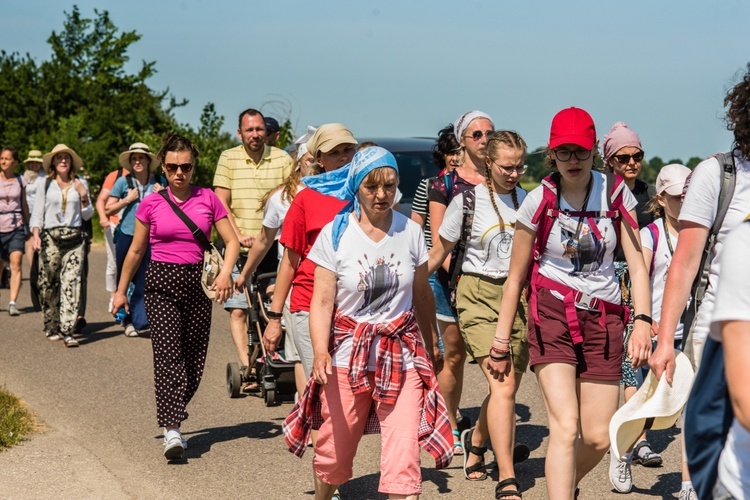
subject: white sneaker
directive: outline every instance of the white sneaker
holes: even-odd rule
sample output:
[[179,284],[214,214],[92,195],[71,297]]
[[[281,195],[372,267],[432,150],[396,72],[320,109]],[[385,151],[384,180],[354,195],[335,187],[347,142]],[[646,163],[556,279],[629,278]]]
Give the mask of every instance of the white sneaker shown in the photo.
[[690,489],[684,489],[680,491],[679,496],[679,500],[698,500],[697,492],[692,488],[688,488]]
[[610,453],[610,460],[609,475],[611,483],[616,491],[620,493],[629,493],[632,489],[632,477],[630,460],[627,456],[620,459]]
[[129,323],[129,324],[125,325],[124,329],[124,333],[126,337],[138,337],[139,333],[137,329],[135,329],[133,325]]
[[169,460],[174,460],[181,459],[184,453],[185,448],[183,445],[183,439],[178,429],[165,433],[164,442],[164,456]]

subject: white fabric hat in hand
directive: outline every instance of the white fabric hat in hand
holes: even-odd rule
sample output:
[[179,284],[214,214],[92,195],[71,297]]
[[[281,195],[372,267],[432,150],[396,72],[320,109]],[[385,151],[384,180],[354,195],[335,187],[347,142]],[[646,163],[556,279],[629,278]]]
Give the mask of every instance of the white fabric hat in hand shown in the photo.
[[675,423],[688,399],[694,376],[692,365],[686,355],[680,351],[675,350],[675,370],[672,387],[668,384],[665,373],[658,382],[652,370],[649,372],[643,384],[636,394],[615,413],[610,422],[611,453],[618,457],[622,457],[635,442],[644,430],[655,430],[671,428]]

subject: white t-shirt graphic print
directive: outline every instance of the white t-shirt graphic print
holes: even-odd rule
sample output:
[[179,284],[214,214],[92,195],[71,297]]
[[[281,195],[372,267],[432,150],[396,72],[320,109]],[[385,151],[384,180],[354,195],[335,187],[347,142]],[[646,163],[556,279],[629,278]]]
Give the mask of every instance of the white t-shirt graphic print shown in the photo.
[[[353,318],[359,323],[390,323],[412,308],[414,273],[416,268],[427,261],[428,255],[422,231],[419,225],[399,213],[394,211],[392,223],[387,235],[380,242],[374,242],[361,229],[354,215],[350,214],[349,224],[342,236],[337,251],[333,251],[331,222],[324,227],[307,257],[317,265],[336,273],[337,287],[335,302],[337,310],[343,315]],[[333,366],[349,367],[352,341],[348,339],[337,350],[332,361]],[[376,344],[380,341],[379,335],[373,343],[368,369],[375,370]],[[403,349],[405,369],[413,366],[411,353]]]
[[[617,304],[621,302],[620,288],[614,272],[614,256],[617,244],[616,230],[611,218],[597,218],[595,222],[602,237],[602,241],[597,241],[592,232],[587,219],[583,220],[578,238],[579,252],[570,252],[568,241],[575,238],[579,221],[577,217],[570,217],[562,213],[554,220],[540,264],[540,274],[574,289],[605,301]],[[542,202],[544,185],[540,185],[529,193],[519,209],[517,222],[537,232],[538,226],[531,222]],[[603,173],[592,171],[593,180],[591,193],[585,211],[606,211],[610,194],[607,190],[606,177]],[[624,208],[629,211],[635,208],[637,201],[629,189],[624,188],[622,192]],[[574,211],[578,208],[570,206],[562,195],[560,201],[560,209]]]

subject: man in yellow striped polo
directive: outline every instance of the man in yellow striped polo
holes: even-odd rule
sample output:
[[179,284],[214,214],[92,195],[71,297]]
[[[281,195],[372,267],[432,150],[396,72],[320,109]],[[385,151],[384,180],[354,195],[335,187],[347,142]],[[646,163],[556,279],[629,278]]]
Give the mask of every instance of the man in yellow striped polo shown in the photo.
[[[266,131],[264,117],[259,111],[249,108],[239,114],[238,137],[243,144],[224,151],[219,158],[213,182],[216,194],[233,216],[230,220],[242,246],[240,258],[233,272],[233,280],[239,276],[239,271],[246,259],[247,252],[262,227],[263,212],[259,210],[261,200],[267,192],[282,183],[292,170],[292,159],[286,152],[278,148],[266,145]],[[230,329],[240,360],[240,366],[248,364],[247,325],[247,304],[244,294],[236,294],[223,305],[230,313]],[[258,267],[258,272],[268,272],[276,270],[278,256],[272,251],[267,254],[266,258]]]

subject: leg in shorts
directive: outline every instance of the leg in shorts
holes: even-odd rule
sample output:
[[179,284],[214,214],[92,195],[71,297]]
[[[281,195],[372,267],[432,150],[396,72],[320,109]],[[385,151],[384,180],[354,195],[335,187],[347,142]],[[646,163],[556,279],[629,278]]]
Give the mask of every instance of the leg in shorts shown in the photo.
[[576,365],[576,378],[609,381],[618,381],[622,378],[623,339],[624,324],[621,317],[614,314],[607,314],[607,329],[603,330],[599,322],[601,312],[577,309],[577,316],[584,341],[574,346],[570,333],[564,307],[563,301],[554,296],[551,291],[545,288],[539,288],[537,300],[540,325],[534,325],[530,321],[528,337],[531,367],[533,371],[536,364],[563,363]]
[[299,311],[290,313],[290,321],[287,325],[287,328],[291,328],[294,332],[293,339],[298,355],[303,366],[306,378],[310,376],[312,371],[313,357],[313,350],[310,336],[309,321],[309,312],[305,311]]
[[[467,353],[474,359],[485,357],[489,355],[497,325],[499,305],[502,299],[505,279],[498,280],[470,275],[462,275],[457,287],[457,306],[460,330],[465,341]],[[527,325],[525,299],[519,303],[511,334],[511,352],[515,373],[524,373],[529,363],[529,352],[527,340]]]
[[283,309],[284,329],[285,336],[284,337],[284,360],[297,362],[301,361],[294,342],[294,331],[292,317],[287,304],[285,304]]

